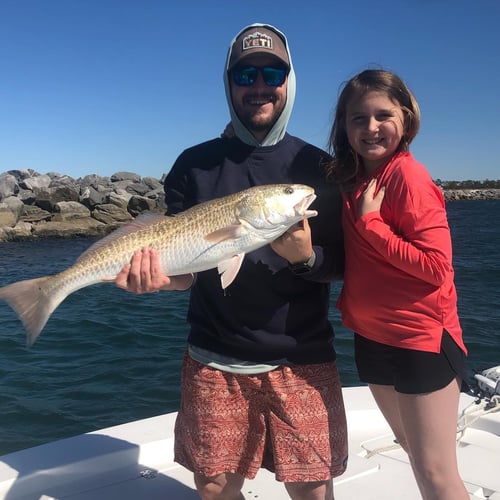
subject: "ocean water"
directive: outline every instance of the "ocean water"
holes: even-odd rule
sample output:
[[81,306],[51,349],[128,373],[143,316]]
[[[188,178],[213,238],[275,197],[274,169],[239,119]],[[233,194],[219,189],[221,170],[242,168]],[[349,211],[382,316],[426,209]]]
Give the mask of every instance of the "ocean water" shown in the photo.
[[[188,296],[187,292],[164,293],[138,296],[120,290],[110,283],[84,288],[67,298],[54,313],[34,346],[27,350],[22,325],[13,312],[4,302],[0,302],[0,454],[97,429],[176,410],[179,400],[180,367],[187,334],[185,318]],[[447,209],[454,243],[454,261],[459,299],[459,309],[466,343],[469,349],[468,367],[469,374],[500,363],[500,343],[497,331],[500,322],[500,200],[484,201],[457,201],[448,203]],[[0,285],[58,272],[68,267],[94,240],[88,239],[0,243]],[[339,317],[334,305],[341,284],[335,284],[332,290],[332,305],[330,318],[336,329],[336,344],[343,383],[347,386],[358,384],[352,353],[352,334],[340,325]]]

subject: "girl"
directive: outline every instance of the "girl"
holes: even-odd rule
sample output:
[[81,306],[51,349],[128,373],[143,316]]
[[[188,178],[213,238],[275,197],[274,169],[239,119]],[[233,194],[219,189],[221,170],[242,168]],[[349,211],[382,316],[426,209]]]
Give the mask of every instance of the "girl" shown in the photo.
[[329,142],[334,156],[327,173],[342,184],[344,194],[343,225],[345,233],[346,265],[343,288],[338,303],[344,324],[355,332],[355,357],[360,379],[368,384],[377,403],[401,445],[407,451],[421,494],[425,500],[464,500],[469,498],[458,471],[456,455],[456,427],[460,389],[464,377],[466,349],[457,313],[457,299],[453,278],[451,238],[442,194],[423,165],[417,162],[409,151],[409,145],[418,132],[420,121],[419,107],[412,93],[397,75],[383,70],[366,70],[348,81],[340,94]]

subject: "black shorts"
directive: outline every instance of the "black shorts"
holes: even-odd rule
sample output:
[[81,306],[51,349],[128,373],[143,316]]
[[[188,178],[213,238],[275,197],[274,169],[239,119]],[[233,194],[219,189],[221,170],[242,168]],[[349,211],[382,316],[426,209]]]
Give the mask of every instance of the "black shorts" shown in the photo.
[[389,385],[394,387],[397,392],[409,394],[419,394],[432,392],[446,387],[455,377],[459,376],[462,381],[462,391],[468,391],[466,381],[465,354],[445,330],[442,337],[440,353],[434,353],[402,348],[397,348],[369,340],[355,333],[355,359],[360,380],[369,384]]

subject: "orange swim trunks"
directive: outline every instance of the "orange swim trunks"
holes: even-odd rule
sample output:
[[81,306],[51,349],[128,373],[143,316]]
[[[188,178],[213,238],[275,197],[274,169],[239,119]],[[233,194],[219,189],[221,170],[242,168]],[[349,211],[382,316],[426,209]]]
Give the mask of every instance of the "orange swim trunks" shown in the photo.
[[216,370],[194,361],[186,354],[182,371],[182,398],[175,428],[175,460],[191,471],[210,477],[223,473],[237,473],[251,480],[262,466],[275,473],[277,481],[290,482],[324,481],[344,473],[347,463],[347,429],[339,376],[335,362],[311,365],[282,366],[272,371],[256,375],[239,375]]

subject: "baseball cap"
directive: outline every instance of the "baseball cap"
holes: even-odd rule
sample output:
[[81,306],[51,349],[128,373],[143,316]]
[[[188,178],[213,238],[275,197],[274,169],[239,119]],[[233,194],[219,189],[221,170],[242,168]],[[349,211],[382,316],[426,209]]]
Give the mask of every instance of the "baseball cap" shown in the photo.
[[259,53],[271,55],[277,58],[289,68],[290,66],[287,50],[283,38],[276,32],[264,26],[252,26],[242,32],[236,39],[232,46],[231,54],[228,68],[230,69],[242,61],[245,57]]

